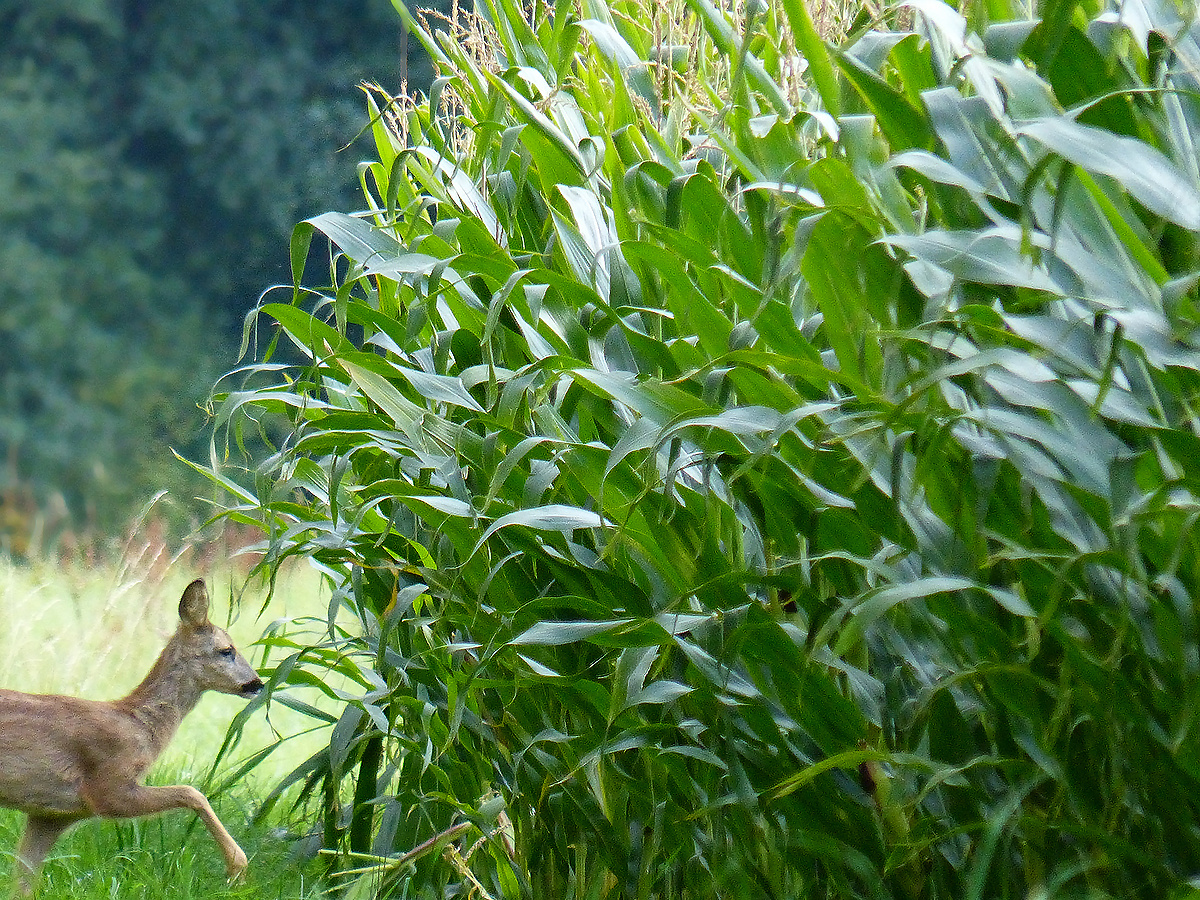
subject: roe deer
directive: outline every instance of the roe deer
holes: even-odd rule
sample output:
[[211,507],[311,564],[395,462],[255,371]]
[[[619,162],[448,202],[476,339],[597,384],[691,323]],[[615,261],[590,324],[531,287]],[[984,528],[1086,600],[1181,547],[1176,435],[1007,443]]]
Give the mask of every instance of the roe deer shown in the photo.
[[264,687],[257,673],[234,647],[227,633],[208,621],[209,598],[203,580],[195,580],[185,589],[179,605],[180,625],[143,681],[125,698],[113,701],[93,701],[58,695],[33,695],[0,689],[0,805],[26,812],[27,822],[14,865],[19,894],[31,894],[44,859],[59,836],[71,824],[92,816],[130,818],[182,807],[196,811],[221,848],[230,880],[238,878],[247,866],[247,857],[218,819],[204,794],[189,785],[154,787],[141,784],[141,779],[169,742],[180,723],[207,689],[252,698]]

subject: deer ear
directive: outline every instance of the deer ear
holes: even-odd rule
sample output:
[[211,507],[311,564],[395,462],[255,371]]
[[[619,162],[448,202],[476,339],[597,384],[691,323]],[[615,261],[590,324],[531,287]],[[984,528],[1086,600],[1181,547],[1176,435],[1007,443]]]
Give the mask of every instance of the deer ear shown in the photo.
[[182,596],[179,606],[179,615],[183,624],[192,627],[199,627],[208,623],[208,616],[209,600],[204,580],[197,579],[186,588]]

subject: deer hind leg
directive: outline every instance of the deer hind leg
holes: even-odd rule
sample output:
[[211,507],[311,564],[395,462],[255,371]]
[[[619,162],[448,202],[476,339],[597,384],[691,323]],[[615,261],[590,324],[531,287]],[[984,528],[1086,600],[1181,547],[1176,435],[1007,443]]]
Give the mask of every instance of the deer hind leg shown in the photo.
[[146,786],[131,782],[116,789],[94,785],[85,785],[82,793],[94,813],[99,816],[119,818],[131,818],[154,814],[180,808],[193,810],[200,818],[219,846],[224,857],[228,876],[231,881],[239,880],[248,864],[246,855],[217,817],[206,797],[199,790],[187,785],[165,786]]
[[66,828],[73,823],[74,819],[58,817],[46,817],[29,814],[14,864],[16,877],[16,894],[23,897],[31,896],[43,863],[51,848]]

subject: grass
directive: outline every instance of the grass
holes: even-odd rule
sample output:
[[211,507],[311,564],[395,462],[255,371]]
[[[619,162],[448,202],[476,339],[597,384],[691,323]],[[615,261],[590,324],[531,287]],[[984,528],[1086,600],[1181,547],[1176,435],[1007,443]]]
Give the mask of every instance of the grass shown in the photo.
[[[150,783],[190,782],[209,793],[217,812],[251,858],[247,884],[228,887],[219,851],[195,817],[182,812],[128,822],[87,822],[73,828],[55,847],[41,882],[39,897],[173,898],[202,897],[291,898],[318,895],[291,835],[308,832],[307,822],[281,820],[279,809],[267,823],[252,823],[260,793],[328,740],[311,730],[311,721],[276,703],[249,718],[240,743],[215,776],[205,781],[231,720],[246,704],[238,698],[208,694],[182,724],[177,736],[146,779]],[[115,564],[96,567],[40,562],[18,564],[0,557],[0,686],[21,691],[70,694],[96,700],[121,697],[141,680],[177,624],[177,605],[184,586],[198,574],[206,578],[213,601],[212,618],[228,630],[253,664],[262,663],[262,651],[254,643],[268,621],[325,612],[315,577],[297,566],[284,574],[267,606],[265,585],[246,584],[245,576],[227,565],[207,571],[181,556],[164,562],[147,559],[144,554],[130,554]],[[0,884],[7,884],[24,817],[15,811],[0,810]],[[229,793],[212,796],[213,786],[242,759],[276,742],[282,742],[264,763]],[[245,588],[239,605],[231,599]]]
[[[280,900],[321,896],[316,877],[294,843],[284,839],[279,825],[249,825],[254,802],[225,797],[215,803],[219,816],[226,822],[251,859],[246,882],[228,886],[219,851],[203,827],[190,814],[177,812],[135,821],[82,823],[67,833],[55,848],[44,869],[38,892],[40,900],[99,898],[122,898],[187,900],[191,898],[239,898],[261,900]],[[12,851],[19,839],[23,817],[7,810],[0,818],[0,876],[7,885],[12,862]],[[160,766],[160,776],[169,771]]]

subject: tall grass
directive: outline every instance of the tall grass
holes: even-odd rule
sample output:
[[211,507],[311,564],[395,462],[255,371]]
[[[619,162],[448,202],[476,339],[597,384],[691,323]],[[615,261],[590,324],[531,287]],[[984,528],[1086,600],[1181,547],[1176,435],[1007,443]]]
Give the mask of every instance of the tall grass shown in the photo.
[[[237,828],[238,839],[251,858],[246,883],[228,886],[220,854],[203,827],[194,826],[188,815],[178,812],[145,820],[78,825],[61,839],[45,865],[37,896],[43,900],[187,900],[206,898],[249,900],[300,900],[322,896],[318,878],[293,842],[282,840],[276,825],[245,825],[255,805],[252,796],[220,797],[214,805],[220,817]],[[22,820],[13,812],[0,809],[0,882],[7,891]],[[159,774],[165,779],[186,778],[187,774],[160,767]]]
[[[263,359],[248,370],[271,385],[226,392],[218,416],[230,446],[242,428],[284,422],[284,442],[245,473],[211,472],[230,491],[229,518],[262,526],[268,568],[296,556],[316,561],[332,589],[327,633],[316,648],[277,643],[276,685],[348,679],[328,746],[287,779],[311,790],[327,847],[347,853],[343,874],[362,895],[536,897],[1174,897],[1200,872],[1200,631],[1196,398],[1200,390],[1200,176],[1195,159],[1200,31],[1192,12],[1147,0],[1125,0],[1118,16],[1098,2],[976,3],[964,15],[937,0],[911,0],[906,18],[859,16],[838,48],[824,43],[805,4],[493,3],[479,4],[484,40],[469,41],[396,5],[442,73],[429,98],[369,101],[378,158],[360,165],[366,210],[315,216],[293,232],[294,290],[257,313],[274,330]],[[320,232],[331,244],[327,284],[304,281],[310,242]],[[285,342],[299,364],[271,356]]]

